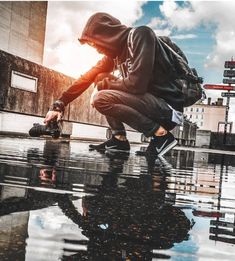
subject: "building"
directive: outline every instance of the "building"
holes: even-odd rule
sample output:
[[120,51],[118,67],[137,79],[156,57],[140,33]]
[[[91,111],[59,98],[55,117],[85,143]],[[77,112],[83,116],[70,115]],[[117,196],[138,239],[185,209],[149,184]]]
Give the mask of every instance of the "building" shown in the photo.
[[[213,132],[217,132],[225,130],[224,129],[224,123],[225,119],[226,107],[223,103],[223,99],[222,98],[218,98],[217,102],[211,103],[211,98],[208,98],[206,104],[201,103],[197,103],[190,107],[186,107],[184,110],[184,113],[188,119],[192,122],[197,124],[198,128],[201,130],[208,130]],[[228,132],[231,132],[232,128],[232,125],[231,121],[228,125]]]
[[42,1],[38,2],[28,1],[20,2],[22,1],[2,1],[0,4],[0,49],[7,52],[37,63],[42,64],[43,60],[44,46],[46,23],[47,7],[47,1]]

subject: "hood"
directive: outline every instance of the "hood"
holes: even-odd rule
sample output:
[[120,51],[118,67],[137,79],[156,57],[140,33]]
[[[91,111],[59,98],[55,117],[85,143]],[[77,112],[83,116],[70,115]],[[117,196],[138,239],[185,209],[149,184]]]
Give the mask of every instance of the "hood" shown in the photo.
[[91,16],[87,22],[86,26],[85,26],[80,39],[78,40],[83,44],[88,41],[92,41],[97,45],[103,48],[114,57],[121,53],[123,46],[127,41],[128,34],[131,29],[129,26],[129,28],[124,25],[122,25],[120,21],[107,13],[103,13],[99,12]]

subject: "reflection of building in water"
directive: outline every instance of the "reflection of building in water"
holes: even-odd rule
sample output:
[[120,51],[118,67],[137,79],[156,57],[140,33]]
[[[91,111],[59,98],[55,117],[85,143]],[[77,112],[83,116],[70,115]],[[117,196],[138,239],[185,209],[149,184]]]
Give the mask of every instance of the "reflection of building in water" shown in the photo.
[[[111,161],[115,168],[116,173],[118,174],[122,173],[134,175],[140,172],[140,168],[137,163],[136,165],[133,159],[121,165],[122,159],[109,159],[103,154],[91,153],[87,154],[77,153],[81,148],[73,147],[71,148],[69,142],[45,140],[43,150],[34,148],[27,150],[27,157],[28,165],[14,163],[12,164],[8,163],[0,164],[0,182],[17,185],[23,185],[37,186],[42,185],[39,178],[40,171],[44,170],[48,173],[55,169],[56,177],[55,187],[65,189],[81,190],[81,184],[101,185],[102,181],[102,175],[106,175],[109,170],[108,161]],[[21,188],[7,187],[2,187],[2,199],[13,196],[20,197],[25,197],[25,190]]]
[[[29,213],[28,211],[24,211],[17,213],[12,213],[9,215],[3,215],[0,213],[0,260],[6,260],[2,257],[8,257],[7,261],[8,260],[25,260],[25,239],[28,235],[27,231],[28,227]],[[32,167],[26,165],[22,165],[20,162],[14,161],[16,162],[10,162],[0,163],[0,182],[9,184],[11,186],[0,186],[0,212],[4,211],[4,206],[3,202],[11,207],[12,200],[16,204],[22,199],[28,198],[28,189],[20,187],[29,185],[31,174]],[[19,250],[16,257],[15,249]],[[14,212],[14,209],[11,211]]]
[[[16,184],[20,186],[23,185],[28,185],[31,175],[31,167],[29,166],[22,166],[22,164],[15,162],[13,163],[10,162],[6,163],[1,163],[0,166],[0,180],[1,184],[2,182],[10,184]],[[24,188],[20,188],[20,187],[17,188],[9,186],[3,186],[5,187],[0,187],[0,191],[1,193],[0,198],[1,200],[5,200],[12,197],[24,197],[26,196],[26,192]]]
[[231,166],[235,166],[234,155],[223,155],[220,158],[215,155],[211,155],[213,156],[208,160],[215,163],[215,159],[218,165],[220,162],[220,184],[219,188],[218,199],[217,212],[215,216],[215,219],[210,221],[210,235],[209,239],[213,240],[233,244],[235,244],[235,204],[234,200],[230,200],[235,198],[235,192],[231,185],[234,181],[234,168]]
[[191,204],[195,206],[195,210],[193,210],[193,216],[206,217],[211,219],[210,224],[210,234],[209,238],[212,240],[235,244],[235,204],[233,200],[235,197],[235,192],[231,185],[234,181],[234,168],[235,164],[234,155],[209,154],[207,153],[196,153],[188,151],[172,152],[171,157],[175,157],[173,164],[172,174],[169,178],[169,190],[176,192],[176,205],[180,205]]
[[215,170],[208,168],[204,170],[201,168],[199,172],[197,167],[201,167],[207,163],[207,155],[201,154],[196,156],[194,151],[185,151],[181,150],[172,152],[171,157],[174,157],[173,166],[174,174],[169,177],[170,184],[169,185],[169,189],[174,191],[182,197],[182,195],[195,194],[199,195],[208,194],[212,196],[218,194],[219,190],[219,174],[215,174]]
[[[25,245],[26,247],[25,239],[28,235],[27,231],[28,227],[29,212],[21,212],[19,213],[14,213],[10,215],[1,216],[0,219],[0,260],[21,260],[25,260]],[[17,252],[17,256],[15,250],[21,250]],[[7,259],[4,259],[4,257],[7,257]]]
[[235,214],[230,214],[228,219],[230,220],[228,221],[226,221],[226,214],[224,218],[220,217],[217,217],[216,220],[211,220],[210,223],[210,234],[211,234],[209,238],[212,240],[217,241],[233,244],[235,244]]

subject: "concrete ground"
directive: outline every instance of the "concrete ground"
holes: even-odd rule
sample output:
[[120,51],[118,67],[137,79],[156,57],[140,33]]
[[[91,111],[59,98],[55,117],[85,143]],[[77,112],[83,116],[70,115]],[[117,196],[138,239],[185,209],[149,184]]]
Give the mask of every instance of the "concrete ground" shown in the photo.
[[133,143],[130,154],[90,152],[86,141],[21,138],[0,136],[0,260],[90,260],[161,260],[165,259],[176,260],[235,260],[234,246],[235,242],[235,157],[234,152],[193,148],[177,147],[171,151],[162,159],[153,159],[135,155],[135,151],[141,149],[142,145]]

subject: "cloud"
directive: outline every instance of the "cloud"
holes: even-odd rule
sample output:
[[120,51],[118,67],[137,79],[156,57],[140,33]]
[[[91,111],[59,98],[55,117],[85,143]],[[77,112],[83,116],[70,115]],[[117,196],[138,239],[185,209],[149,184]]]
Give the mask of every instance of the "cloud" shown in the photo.
[[181,34],[177,35],[172,35],[171,38],[174,39],[182,40],[186,39],[190,39],[197,38],[197,35],[193,34]]
[[[208,73],[209,74],[214,73],[221,73],[221,79],[223,74],[225,60],[230,60],[232,56],[235,56],[235,21],[234,17],[235,5],[235,1],[191,1],[183,3],[171,0],[167,0],[160,5],[160,9],[171,30],[175,29],[179,32],[186,32],[198,28],[202,25],[207,28],[213,28],[213,36],[215,43],[211,48],[211,53],[207,54],[204,66]],[[229,120],[233,120],[235,116],[235,99],[231,99],[231,103],[229,116]],[[211,91],[207,91],[208,96],[212,97],[214,100],[221,96],[221,92]]]
[[163,36],[169,36],[171,33],[171,29],[170,29],[167,21],[158,17],[153,17],[149,23],[148,22],[147,26],[151,27],[154,31],[156,35]]
[[153,17],[147,26],[148,26],[154,29],[158,28],[162,28],[168,26],[168,22],[166,20],[162,19],[159,17]]
[[164,1],[162,5],[160,5],[160,9],[165,18],[168,22],[171,27],[175,28],[179,31],[185,31],[197,28],[201,25],[208,27],[214,26],[214,34],[215,44],[212,48],[212,52],[208,54],[205,65],[206,68],[222,68],[225,60],[230,59],[235,53],[234,47],[235,45],[235,21],[234,17],[235,3],[234,1],[212,1],[214,2],[206,1],[192,1],[181,4],[177,3],[172,0],[167,0],[169,1]]
[[164,28],[166,29],[157,29],[159,30],[155,29],[154,31],[155,35],[160,36],[170,36],[171,32],[172,31],[168,28]]
[[190,4],[186,3],[184,3],[182,7],[180,4],[179,4],[172,0],[166,0],[168,1],[164,1],[162,5],[160,5],[160,10],[161,12],[165,17],[168,21],[168,22],[171,26],[176,28],[180,30],[188,30],[192,28],[196,25],[198,25],[199,20],[201,19],[197,17],[199,16],[194,15],[195,13]]
[[120,21],[128,26],[133,25],[142,15],[142,5],[146,2],[144,1],[99,1],[64,1],[60,2],[48,1],[48,9],[46,33],[44,60],[44,65],[48,67],[59,71],[73,77],[77,78],[78,76],[86,71],[99,60],[101,56],[98,54],[91,48],[80,45],[77,40],[80,35],[85,24],[89,17],[93,14],[100,11],[109,13],[120,20]]

